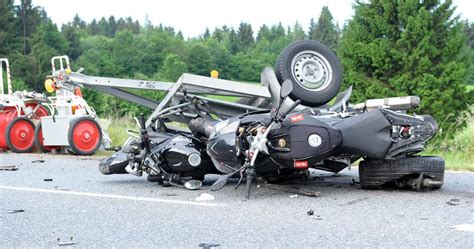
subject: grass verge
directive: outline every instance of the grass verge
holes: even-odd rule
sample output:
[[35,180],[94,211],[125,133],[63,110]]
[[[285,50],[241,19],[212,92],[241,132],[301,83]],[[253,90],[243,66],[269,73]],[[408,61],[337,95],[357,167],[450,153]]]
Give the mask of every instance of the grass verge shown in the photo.
[[469,171],[474,172],[474,118],[472,115],[468,122],[468,126],[462,130],[457,133],[454,138],[450,140],[446,140],[439,143],[434,144],[430,144],[424,154],[429,155],[433,155],[440,156],[444,158],[446,162],[446,169],[450,170],[459,171]]

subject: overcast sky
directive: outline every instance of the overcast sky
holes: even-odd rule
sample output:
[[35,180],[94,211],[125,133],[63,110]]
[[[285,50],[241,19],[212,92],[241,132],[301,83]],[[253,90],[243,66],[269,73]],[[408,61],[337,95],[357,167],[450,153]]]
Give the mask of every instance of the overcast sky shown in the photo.
[[[266,0],[169,0],[162,1],[158,0],[136,0],[130,1],[114,0],[32,0],[35,5],[44,7],[51,19],[60,26],[64,23],[70,22],[76,13],[84,20],[88,22],[95,18],[99,19],[104,16],[113,15],[117,18],[130,16],[142,23],[147,15],[152,23],[156,25],[160,23],[182,31],[185,37],[192,37],[202,34],[207,26],[211,31],[217,26],[227,25],[237,27],[241,21],[251,23],[255,33],[262,24],[273,25],[280,22],[285,26],[292,26],[297,20],[306,30],[311,18],[317,19],[321,9],[324,5],[328,6],[336,21],[342,26],[346,20],[350,19],[353,14],[352,7],[353,0],[292,0],[288,1]],[[464,19],[474,20],[474,1],[466,0],[453,0],[454,4],[457,8],[457,13]]]

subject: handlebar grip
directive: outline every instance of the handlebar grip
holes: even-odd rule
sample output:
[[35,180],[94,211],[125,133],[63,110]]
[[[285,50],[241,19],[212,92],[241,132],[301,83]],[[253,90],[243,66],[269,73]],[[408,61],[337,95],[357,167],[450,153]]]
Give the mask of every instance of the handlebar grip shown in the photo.
[[301,103],[301,99],[300,101],[299,99],[295,101],[290,107],[290,108],[287,109],[284,113],[285,116],[289,113]]
[[144,130],[146,129],[145,124],[145,118],[143,114],[140,114],[139,118],[138,118],[140,129]]

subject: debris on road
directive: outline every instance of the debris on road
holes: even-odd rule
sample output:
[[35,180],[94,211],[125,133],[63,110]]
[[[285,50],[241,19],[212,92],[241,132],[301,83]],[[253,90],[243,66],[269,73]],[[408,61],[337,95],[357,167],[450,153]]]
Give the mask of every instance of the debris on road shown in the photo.
[[15,165],[6,165],[4,166],[0,166],[0,170],[7,171],[14,171],[18,170],[18,167]]
[[25,212],[25,210],[21,209],[18,209],[14,210],[10,210],[9,209],[8,214],[13,214]]
[[43,159],[36,159],[38,160],[34,160],[30,163],[43,163],[46,161]]
[[53,180],[52,178],[44,178],[43,181],[50,182],[54,181]]
[[311,216],[314,215],[314,210],[311,209],[307,211],[307,215]]
[[460,205],[460,200],[458,199],[452,199],[447,202],[445,203],[452,206],[454,206]]
[[177,194],[173,193],[168,193],[164,192],[166,193],[162,193],[159,195],[164,196],[177,196]]
[[297,198],[298,196],[298,194],[293,194],[295,195],[290,195],[290,198]]
[[57,238],[57,245],[60,246],[70,246],[75,244],[75,242],[73,242],[73,236],[72,238],[71,236],[69,241],[61,241],[61,239],[59,238]]
[[206,193],[202,193],[202,194],[194,199],[197,201],[211,201],[215,200],[215,197],[212,195]]
[[198,247],[201,247],[205,249],[209,249],[213,247],[219,247],[220,245],[221,244],[213,243],[202,243],[198,245],[200,246]]
[[346,206],[354,204],[360,202],[364,201],[369,199],[369,197],[364,197],[362,198],[356,199],[348,202],[344,204],[339,204],[342,206]]
[[294,197],[289,196],[291,197],[289,198],[294,198],[300,195],[308,196],[312,197],[316,197],[320,196],[320,192],[315,191],[308,189],[302,188],[299,186],[292,186],[278,185],[266,183],[262,185],[262,186],[270,189],[289,193],[292,193]]

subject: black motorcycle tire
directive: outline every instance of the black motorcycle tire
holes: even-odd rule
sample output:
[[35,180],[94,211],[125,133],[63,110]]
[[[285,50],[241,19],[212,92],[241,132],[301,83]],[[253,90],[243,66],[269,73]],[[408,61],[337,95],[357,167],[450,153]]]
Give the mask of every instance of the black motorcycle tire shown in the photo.
[[[420,156],[416,157],[401,158],[394,160],[365,160],[360,162],[359,167],[359,175],[361,187],[364,189],[379,189],[383,187],[383,185],[408,175],[418,175],[423,173],[425,177],[429,177],[433,180],[443,182],[445,170],[445,161],[441,157],[429,156]],[[434,190],[442,186],[433,187]]]
[[[293,43],[286,47],[280,54],[277,60],[276,67],[276,74],[278,81],[282,84],[284,80],[288,79],[292,81],[293,85],[293,91],[289,96],[294,100],[300,99],[305,106],[316,107],[321,106],[327,103],[336,96],[342,84],[342,67],[340,62],[334,52],[329,48],[320,42],[311,40],[301,40]],[[319,68],[328,69],[323,71],[325,76],[331,75],[330,79],[324,80],[324,84],[313,89],[308,88],[302,85],[309,77],[304,77],[300,66],[313,65],[325,65]],[[320,71],[311,71],[315,73]]]

